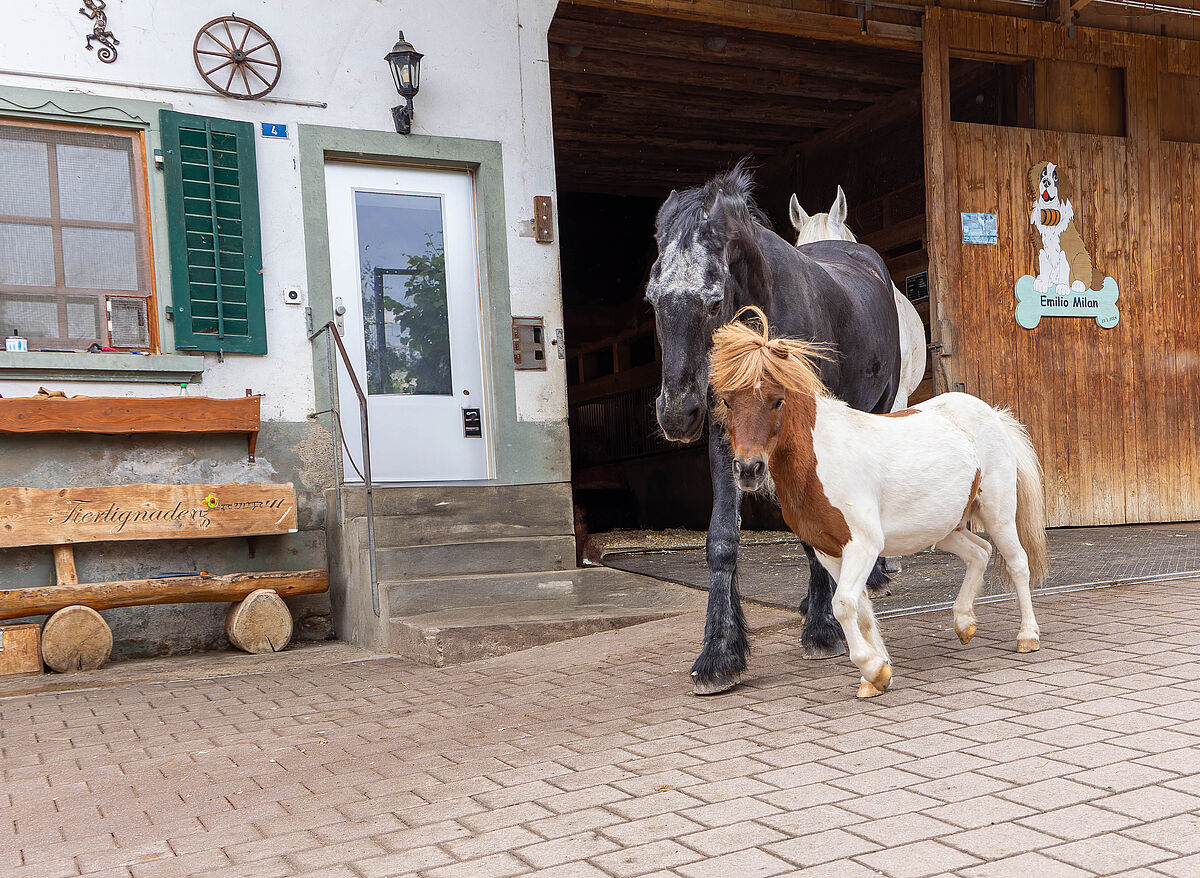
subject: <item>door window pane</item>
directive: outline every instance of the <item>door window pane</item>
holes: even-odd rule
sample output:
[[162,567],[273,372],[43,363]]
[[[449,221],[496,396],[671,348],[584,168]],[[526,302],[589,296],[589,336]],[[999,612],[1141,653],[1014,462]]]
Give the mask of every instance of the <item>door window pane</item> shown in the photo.
[[355,203],[367,361],[367,392],[371,394],[452,395],[452,382],[441,198],[435,196],[355,192]]

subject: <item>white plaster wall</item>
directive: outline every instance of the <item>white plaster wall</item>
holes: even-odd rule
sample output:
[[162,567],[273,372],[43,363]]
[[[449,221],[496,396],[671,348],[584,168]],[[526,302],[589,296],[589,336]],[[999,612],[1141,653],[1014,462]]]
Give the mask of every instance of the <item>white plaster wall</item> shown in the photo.
[[[107,0],[109,27],[120,40],[118,61],[105,65],[83,47],[92,23],[77,13],[78,3],[6,3],[4,35],[0,38],[0,69],[117,80],[130,86],[86,84],[0,73],[0,84],[164,101],[180,111],[256,122],[267,121],[392,130],[390,107],[399,102],[384,57],[400,29],[423,54],[421,91],[415,100],[414,133],[499,140],[503,150],[512,314],[545,317],[550,338],[562,324],[557,245],[540,244],[520,233],[531,217],[534,195],[555,194],[546,34],[558,0],[260,0],[231,5],[227,0]],[[301,420],[313,409],[313,382],[302,308],[282,304],[282,288],[293,284],[307,290],[295,132],[287,141],[257,139],[269,355],[262,357],[227,355],[224,365],[207,355],[202,390],[206,395],[240,395],[248,386],[265,393],[263,413],[266,419]],[[326,109],[168,92],[153,85],[207,89],[193,63],[191,49],[196,32],[206,21],[233,11],[256,22],[275,39],[283,59],[283,75],[270,96],[328,102]],[[517,413],[521,420],[562,420],[567,415],[563,361],[551,356],[548,371],[516,373]],[[57,381],[56,386],[73,393],[128,395],[175,394],[178,387]],[[0,394],[23,395],[38,383],[0,381]]]

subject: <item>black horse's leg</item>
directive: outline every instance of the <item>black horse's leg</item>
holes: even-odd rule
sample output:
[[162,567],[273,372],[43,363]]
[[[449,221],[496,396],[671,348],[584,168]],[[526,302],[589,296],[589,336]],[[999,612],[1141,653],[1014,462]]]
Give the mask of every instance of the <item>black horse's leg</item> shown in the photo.
[[[890,586],[892,581],[886,570],[886,559],[881,556],[877,561],[869,577],[867,585],[870,596],[873,600],[889,596],[893,593]],[[811,599],[807,593],[798,606],[799,611],[803,616],[808,614]],[[810,558],[810,566],[813,559]]]
[[713,506],[707,538],[706,551],[710,572],[710,580],[703,648],[691,669],[694,691],[697,695],[710,695],[725,691],[736,685],[745,669],[749,648],[746,625],[737,584],[737,555],[739,540],[739,510],[741,494],[732,478],[732,451],[724,428],[710,423],[709,456],[713,488]]
[[868,578],[867,585],[869,596],[874,600],[892,595],[890,584],[892,580],[885,570],[885,559],[881,556],[876,562]]
[[835,588],[833,579],[817,558],[814,550],[807,544],[803,544],[810,566],[809,592],[806,600],[807,606],[801,604],[805,615],[805,625],[801,640],[803,657],[807,659],[821,659],[834,657],[845,653],[843,632],[832,612],[832,599]]

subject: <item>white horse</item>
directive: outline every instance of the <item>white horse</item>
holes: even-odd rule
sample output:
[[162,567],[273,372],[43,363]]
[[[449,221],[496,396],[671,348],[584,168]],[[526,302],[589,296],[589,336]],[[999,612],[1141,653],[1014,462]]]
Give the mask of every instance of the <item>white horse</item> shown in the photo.
[[774,489],[789,528],[815,548],[819,560],[837,582],[832,608],[845,634],[851,659],[861,672],[859,698],[882,694],[892,679],[891,663],[866,592],[867,578],[878,556],[910,554],[932,545],[961,557],[968,567],[954,606],[954,627],[963,645],[975,635],[977,622],[973,607],[991,554],[991,545],[968,528],[970,520],[982,524],[1002,554],[1007,576],[1018,597],[1021,616],[1017,652],[1038,650],[1039,630],[1031,603],[1031,582],[1045,578],[1046,549],[1041,467],[1027,432],[1010,414],[963,393],[944,393],[901,413],[877,415],[857,411],[827,394],[812,359],[825,355],[819,347],[793,339],[770,339],[764,314],[751,307],[759,326],[734,321],[716,331],[711,358],[711,383],[733,447],[733,476],[744,493]]
[[[904,410],[924,377],[926,358],[926,337],[923,323],[914,305],[892,284],[897,311],[900,341],[901,368],[898,392],[892,411]],[[798,234],[796,246],[823,240],[858,241],[846,225],[847,209],[846,196],[839,185],[835,200],[829,212],[824,214],[810,215],[801,207],[795,193],[791,196],[789,207],[790,220]]]

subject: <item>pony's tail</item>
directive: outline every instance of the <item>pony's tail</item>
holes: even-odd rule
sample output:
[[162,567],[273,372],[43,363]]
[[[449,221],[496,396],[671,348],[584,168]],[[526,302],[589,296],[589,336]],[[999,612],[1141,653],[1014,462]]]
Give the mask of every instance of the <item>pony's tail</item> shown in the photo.
[[1020,543],[1027,554],[1031,586],[1035,587],[1045,579],[1048,567],[1045,529],[1046,525],[1043,486],[1043,471],[1028,432],[1008,411],[996,409],[1002,428],[1001,432],[1016,461],[1017,471],[1017,498],[1016,527]]

